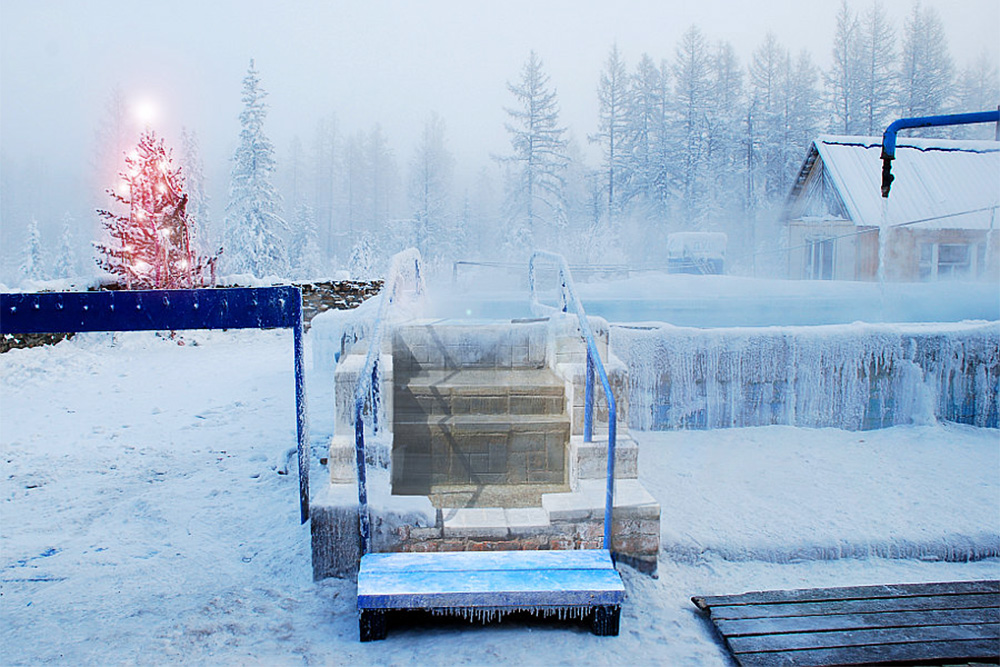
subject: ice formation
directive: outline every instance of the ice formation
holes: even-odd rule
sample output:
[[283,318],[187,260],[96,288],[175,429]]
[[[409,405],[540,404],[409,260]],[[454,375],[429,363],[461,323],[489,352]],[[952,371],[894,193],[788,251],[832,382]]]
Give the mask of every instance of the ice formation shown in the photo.
[[716,428],[778,424],[812,427],[835,427],[853,430],[930,423],[940,419],[988,427],[998,426],[998,383],[1000,379],[1000,323],[935,324],[861,324],[812,327],[701,329],[673,327],[661,324],[611,326],[611,347],[629,367],[630,427],[639,429]]

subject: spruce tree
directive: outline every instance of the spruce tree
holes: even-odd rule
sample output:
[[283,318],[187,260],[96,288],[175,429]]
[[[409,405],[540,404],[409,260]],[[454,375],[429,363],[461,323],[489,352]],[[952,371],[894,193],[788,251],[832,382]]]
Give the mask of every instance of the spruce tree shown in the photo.
[[410,169],[410,197],[415,228],[413,242],[425,261],[431,261],[441,255],[450,254],[458,250],[450,216],[450,193],[454,159],[447,148],[445,140],[445,122],[434,112],[425,124],[421,138],[412,158]]
[[321,252],[318,239],[318,234],[312,209],[308,205],[303,203],[298,206],[295,212],[293,227],[293,237],[290,250],[291,268],[290,274],[299,279],[314,279],[322,276],[322,263]]
[[30,280],[42,280],[45,276],[43,252],[37,218],[32,217],[28,225],[25,241],[21,256],[20,271],[23,277]]
[[262,130],[267,111],[266,92],[261,88],[259,76],[252,59],[243,84],[243,110],[240,115],[241,129],[239,143],[234,155],[225,226],[225,257],[228,271],[235,273],[247,273],[259,278],[269,275],[285,276],[288,269],[287,251],[281,234],[287,230],[287,224],[279,214],[279,196],[272,184],[275,165],[273,146]]
[[199,142],[196,132],[181,128],[181,168],[185,176],[186,191],[189,198],[187,210],[193,242],[200,247],[207,247],[212,245],[212,239],[210,219],[210,200],[207,193],[204,172],[204,166],[200,153]]
[[903,117],[918,117],[943,113],[949,104],[952,91],[953,67],[940,17],[932,7],[922,7],[918,1],[904,25],[903,48],[899,78],[900,112]]
[[55,278],[68,278],[76,276],[78,270],[73,229],[75,226],[75,221],[72,215],[68,212],[64,215],[58,256],[55,268]]
[[894,96],[896,76],[894,71],[895,59],[895,32],[881,4],[876,0],[865,14],[861,23],[862,76],[861,81],[861,119],[864,130],[868,136],[878,136],[890,122],[888,116],[894,104]]
[[589,137],[589,141],[601,145],[608,220],[612,230],[616,230],[620,220],[622,209],[622,187],[629,179],[629,171],[630,163],[627,143],[627,124],[629,85],[625,64],[620,55],[616,44],[614,44],[602,70],[597,91],[599,104],[598,131]]
[[508,230],[507,246],[510,253],[519,255],[529,250],[539,241],[544,242],[557,229],[565,225],[563,194],[564,172],[567,164],[565,130],[559,123],[559,112],[555,90],[549,88],[549,77],[543,72],[541,58],[532,50],[517,84],[507,83],[508,89],[515,99],[515,106],[504,108],[510,120],[505,124],[511,143],[512,153],[499,159],[509,168],[504,207]]

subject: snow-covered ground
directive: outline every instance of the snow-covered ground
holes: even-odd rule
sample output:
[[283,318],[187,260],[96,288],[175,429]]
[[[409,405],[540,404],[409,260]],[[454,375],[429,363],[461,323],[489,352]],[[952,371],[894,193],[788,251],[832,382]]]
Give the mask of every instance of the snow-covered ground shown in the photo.
[[[1000,432],[941,424],[858,432],[774,427],[697,432],[639,433],[642,480],[663,505],[660,575],[655,580],[622,567],[628,592],[619,638],[599,638],[570,623],[513,621],[469,629],[465,622],[422,619],[392,627],[386,642],[358,643],[354,583],[337,580],[311,582],[308,526],[299,526],[296,469],[287,459],[295,438],[291,332],[186,332],[183,346],[150,333],[81,335],[57,345],[0,354],[0,662],[5,665],[66,664],[478,664],[500,660],[530,664],[727,664],[728,657],[689,597],[764,589],[1000,577],[1000,558],[945,563],[940,558],[997,553],[1000,528]],[[308,385],[313,453],[318,456],[332,429],[332,388],[312,373]],[[313,460],[313,485],[323,484],[325,470]],[[903,554],[925,559],[878,558]]]

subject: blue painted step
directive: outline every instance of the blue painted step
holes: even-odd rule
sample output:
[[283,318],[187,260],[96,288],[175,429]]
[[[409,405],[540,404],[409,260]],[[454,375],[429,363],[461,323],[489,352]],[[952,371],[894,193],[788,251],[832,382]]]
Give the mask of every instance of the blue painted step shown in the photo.
[[590,615],[594,633],[604,635],[617,635],[620,607],[625,595],[624,586],[607,550],[560,551],[459,552],[427,553],[376,553],[363,556],[358,577],[359,624],[362,641],[384,638],[386,632],[384,611],[395,609],[443,610],[459,613],[501,614],[513,611],[529,611],[547,614],[565,612],[572,615]]

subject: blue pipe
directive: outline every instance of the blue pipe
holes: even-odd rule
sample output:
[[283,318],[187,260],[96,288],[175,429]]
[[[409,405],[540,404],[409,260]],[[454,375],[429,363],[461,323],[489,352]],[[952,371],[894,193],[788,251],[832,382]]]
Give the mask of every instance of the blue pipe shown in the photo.
[[891,173],[891,161],[895,158],[896,142],[896,135],[900,130],[926,127],[945,126],[979,123],[995,122],[1000,123],[1000,109],[992,111],[898,119],[889,125],[883,136],[881,158],[883,162],[881,192],[883,198],[887,198],[894,178]]

